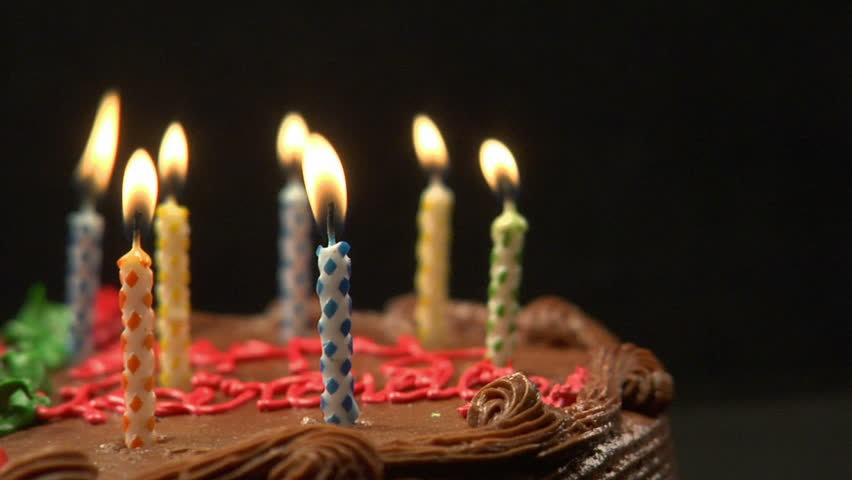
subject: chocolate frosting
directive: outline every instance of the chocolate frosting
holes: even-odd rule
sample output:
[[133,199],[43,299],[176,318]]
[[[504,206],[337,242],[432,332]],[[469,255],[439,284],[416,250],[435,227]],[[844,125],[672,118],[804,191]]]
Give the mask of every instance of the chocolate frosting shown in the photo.
[[553,346],[588,348],[617,345],[619,340],[607,330],[596,320],[592,318],[576,306],[559,297],[553,296],[542,296],[531,302],[523,308],[519,315],[518,321],[521,340],[531,344],[541,343]]
[[242,441],[232,446],[166,464],[156,469],[144,473],[140,478],[156,480],[231,479],[259,479],[282,480],[312,479],[323,480],[377,480],[383,478],[382,463],[372,445],[364,436],[353,430],[324,424],[317,424],[297,427],[285,427],[265,432]]
[[514,373],[491,382],[479,391],[472,399],[467,418],[468,425],[472,427],[480,427],[488,425],[492,425],[497,428],[511,428],[521,423],[541,417],[544,413],[540,394],[537,388],[527,377],[520,373]]
[[97,478],[98,471],[85,454],[72,450],[51,447],[16,459],[4,467],[2,471],[2,478],[6,480],[29,480],[33,479],[68,480],[84,480]]

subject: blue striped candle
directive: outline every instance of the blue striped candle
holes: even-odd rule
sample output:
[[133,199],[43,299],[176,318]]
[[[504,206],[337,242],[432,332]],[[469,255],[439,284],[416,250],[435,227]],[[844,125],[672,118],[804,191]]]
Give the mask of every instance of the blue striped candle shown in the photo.
[[69,241],[67,249],[66,302],[72,316],[69,326],[69,337],[67,348],[71,362],[78,362],[90,353],[94,344],[92,327],[94,320],[96,294],[99,288],[102,251],[101,244],[105,221],[94,209],[94,203],[107,187],[111,176],[117,148],[120,110],[120,99],[116,91],[108,91],[101,100],[88,141],[75,173],[75,179],[82,196],[82,209],[69,215]]
[[352,303],[350,295],[351,259],[347,256],[351,246],[346,242],[338,242],[330,246],[317,248],[318,265],[320,272],[315,291],[319,297],[322,313],[318,323],[318,328],[322,344],[320,364],[325,389],[321,396],[321,408],[325,422],[348,426],[353,425],[359,414],[359,408],[354,397],[354,389],[355,379],[351,372],[353,349],[351,310]]
[[305,336],[308,327],[307,308],[310,292],[309,273],[310,265],[309,256],[310,248],[309,244],[312,220],[306,192],[301,182],[294,178],[280,191],[279,200],[280,232],[278,241],[279,253],[278,284],[282,310],[280,321],[281,340],[285,343],[295,336]]
[[88,204],[80,210],[69,215],[69,223],[68,266],[66,274],[66,303],[71,313],[71,333],[67,347],[72,361],[78,361],[92,352],[94,343],[92,328],[94,322],[96,294],[100,286],[100,273],[102,256],[101,243],[104,227],[104,219]]

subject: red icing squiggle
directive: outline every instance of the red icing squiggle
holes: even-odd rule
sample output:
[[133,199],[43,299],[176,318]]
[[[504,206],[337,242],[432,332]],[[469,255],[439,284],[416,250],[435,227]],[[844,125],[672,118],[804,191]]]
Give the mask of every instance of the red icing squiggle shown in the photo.
[[[196,341],[191,347],[191,363],[198,368],[192,379],[193,391],[187,392],[170,388],[154,388],[157,398],[156,415],[161,416],[188,414],[205,415],[227,412],[253,400],[260,411],[271,411],[286,408],[309,408],[318,406],[323,388],[321,372],[313,370],[304,355],[321,353],[321,344],[319,338],[295,338],[285,348],[256,340],[234,344],[225,351],[220,351],[207,340]],[[426,352],[414,337],[404,336],[393,346],[380,345],[365,337],[354,337],[355,354],[390,358],[380,366],[379,373],[385,377],[385,386],[377,391],[374,373],[364,373],[355,385],[356,393],[364,403],[405,403],[427,399],[436,400],[455,398],[470,400],[479,388],[495,379],[514,372],[512,367],[496,367],[487,361],[479,361],[462,371],[457,382],[450,386],[450,381],[455,375],[453,359],[482,359],[484,348]],[[106,422],[106,411],[122,413],[125,408],[120,383],[122,366],[120,346],[116,344],[95,355],[70,372],[74,379],[89,381],[80,385],[64,387],[59,391],[65,402],[54,407],[38,407],[38,417],[44,419],[78,416],[93,424]],[[239,363],[272,359],[286,358],[292,374],[268,382],[246,381],[224,375],[234,372]],[[585,382],[585,370],[580,368],[567,378],[564,384],[552,386],[548,380],[541,377],[530,377],[544,395],[544,402],[562,407],[572,403]]]
[[114,342],[118,341],[120,335],[123,328],[121,320],[121,310],[118,303],[119,293],[119,289],[112,285],[105,285],[100,288],[97,293],[95,303],[95,326],[93,333],[95,340],[96,348],[100,350],[110,346]]

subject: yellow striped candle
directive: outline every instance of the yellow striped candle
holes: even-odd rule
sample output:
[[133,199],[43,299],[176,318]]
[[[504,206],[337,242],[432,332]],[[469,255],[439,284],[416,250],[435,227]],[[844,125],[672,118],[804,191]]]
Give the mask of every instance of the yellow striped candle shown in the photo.
[[432,121],[426,115],[419,115],[414,119],[413,132],[415,148],[420,164],[431,176],[430,184],[421,195],[417,222],[419,231],[416,246],[417,269],[415,275],[415,288],[416,294],[415,317],[418,335],[423,344],[432,345],[440,343],[447,337],[445,314],[448,298],[449,263],[451,232],[451,218],[454,199],[452,191],[446,187],[441,178],[448,161],[446,147],[440,132]]
[[117,261],[121,286],[119,300],[124,328],[121,337],[121,345],[124,368],[122,374],[122,388],[124,392],[125,410],[122,423],[125,445],[131,449],[152,446],[155,442],[154,430],[156,423],[155,411],[156,401],[154,390],[154,313],[152,307],[153,273],[151,269],[151,258],[141,247],[141,233],[150,221],[157,194],[157,174],[149,154],[144,149],[137,149],[132,156],[124,172],[122,200],[125,222],[132,230],[133,242],[131,250]]
[[188,222],[189,210],[178,204],[175,198],[176,191],[185,177],[188,159],[188,149],[185,134],[179,123],[173,123],[168,128],[161,144],[158,161],[160,174],[164,188],[170,188],[167,199],[156,209],[155,230],[157,237],[157,299],[160,381],[165,386],[187,390],[191,387],[190,348],[190,302],[189,242],[190,228]]

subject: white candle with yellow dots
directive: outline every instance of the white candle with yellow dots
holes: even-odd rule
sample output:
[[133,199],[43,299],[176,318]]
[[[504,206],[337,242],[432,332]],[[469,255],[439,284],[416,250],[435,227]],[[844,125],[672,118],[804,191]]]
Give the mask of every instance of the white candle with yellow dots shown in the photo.
[[160,383],[164,386],[186,390],[190,389],[191,372],[190,363],[190,282],[189,259],[190,227],[188,222],[189,210],[177,203],[176,196],[186,176],[188,160],[188,148],[185,133],[181,125],[175,122],[168,127],[161,143],[158,159],[159,173],[166,200],[157,208],[154,225],[156,234],[157,293],[157,327],[160,350],[159,355]]
[[122,382],[125,410],[122,421],[125,445],[130,449],[149,447],[154,444],[156,398],[154,391],[154,318],[152,290],[153,276],[150,256],[142,249],[141,236],[150,223],[158,191],[157,173],[150,155],[143,149],[138,149],[132,155],[125,170],[123,181],[122,200],[125,223],[132,233],[132,249],[118,260],[120,284],[119,305],[121,309],[124,328],[120,341],[123,363]]
[[519,292],[522,268],[522,254],[525,234],[528,228],[527,220],[517,212],[515,198],[519,185],[519,173],[514,157],[505,145],[495,139],[489,139],[482,143],[480,151],[480,165],[487,182],[492,190],[501,196],[504,206],[503,212],[492,222],[491,231],[493,246],[490,258],[490,279],[488,289],[488,319],[486,325],[486,358],[491,360],[496,366],[505,366],[510,362],[516,342],[517,318],[519,311]]
[[430,174],[430,183],[421,195],[419,209],[417,216],[418,236],[416,247],[417,266],[415,276],[415,288],[416,294],[415,317],[418,337],[425,345],[436,345],[446,340],[447,328],[445,316],[448,299],[449,262],[451,243],[451,220],[454,198],[452,191],[443,183],[442,177],[448,162],[447,150],[440,132],[430,118],[424,115],[418,115],[413,121],[413,135],[416,154],[422,168]]

